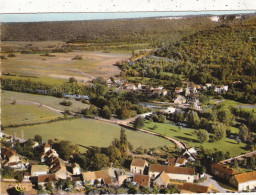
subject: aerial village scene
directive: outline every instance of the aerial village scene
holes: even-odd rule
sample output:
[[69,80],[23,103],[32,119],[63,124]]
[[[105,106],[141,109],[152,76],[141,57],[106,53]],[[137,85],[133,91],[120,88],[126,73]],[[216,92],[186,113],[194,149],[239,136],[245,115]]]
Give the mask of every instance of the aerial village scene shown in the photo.
[[68,21],[9,21],[2,15],[1,32],[1,194],[159,194],[256,192],[256,12],[240,13],[213,13],[203,14],[199,13],[187,15],[171,15],[143,17],[130,17],[106,19],[99,19]]

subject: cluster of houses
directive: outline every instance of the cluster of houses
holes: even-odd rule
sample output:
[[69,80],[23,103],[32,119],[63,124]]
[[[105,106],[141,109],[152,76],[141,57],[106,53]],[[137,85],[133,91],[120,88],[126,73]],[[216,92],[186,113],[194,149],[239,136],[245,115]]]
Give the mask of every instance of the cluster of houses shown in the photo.
[[[44,146],[44,151],[41,157],[41,163],[36,163],[30,162],[24,169],[24,181],[28,182],[30,181],[38,186],[44,186],[50,182],[53,186],[58,179],[64,180],[69,179],[74,182],[77,190],[83,190],[88,185],[95,185],[99,186],[103,185],[119,187],[125,183],[123,182],[131,182],[134,186],[139,185],[137,186],[151,187],[152,185],[156,185],[160,187],[166,187],[173,182],[179,182],[179,186],[180,190],[187,191],[191,190],[192,188],[197,190],[194,192],[199,192],[199,189],[205,189],[204,193],[213,188],[207,187],[203,187],[193,183],[198,180],[200,176],[196,173],[194,168],[190,168],[186,167],[186,163],[190,160],[193,154],[189,152],[197,152],[194,150],[185,151],[183,158],[167,158],[165,164],[149,164],[146,160],[134,158],[131,163],[129,171],[122,169],[112,167],[97,171],[85,171],[80,168],[79,164],[66,162],[60,158],[56,150],[52,149],[50,145],[47,142]],[[12,165],[21,163],[21,156],[9,148],[2,148],[1,152],[2,162],[2,166],[6,166],[18,170]]]
[[[177,185],[181,193],[206,193],[217,192],[213,185],[205,186],[195,183],[199,180],[205,177],[204,173],[200,175],[196,173],[195,169],[187,166],[188,162],[196,160],[197,151],[194,148],[186,149],[182,156],[177,158],[171,157],[167,158],[163,164],[149,164],[145,159],[134,158],[131,163],[129,171],[123,169],[111,167],[96,171],[85,171],[80,168],[79,164],[66,162],[60,158],[58,154],[47,142],[44,146],[44,151],[41,157],[41,163],[24,162],[21,156],[11,149],[9,148],[2,148],[1,153],[2,167],[9,167],[15,170],[25,170],[24,175],[24,181],[31,182],[35,184],[44,186],[49,182],[54,185],[58,179],[64,180],[69,179],[75,184],[77,190],[81,190],[85,189],[85,186],[92,185],[103,186],[101,185],[120,187],[126,182],[130,182],[135,186],[151,187],[154,185],[164,188],[171,184]],[[239,191],[248,191],[256,188],[256,172],[242,173],[226,164],[222,163],[214,163],[211,167],[211,172],[216,179],[224,182],[234,187]]]
[[[195,84],[191,82],[184,82],[184,85],[186,85],[186,88],[178,87],[175,88],[174,92],[175,96],[174,100],[174,104],[179,107],[180,106],[188,108],[193,108],[198,110],[202,110],[202,105],[199,100],[199,97],[200,91],[214,90],[217,94],[221,94],[228,91],[228,85],[215,85],[211,83],[206,83],[204,86]],[[172,92],[170,92],[170,90],[165,89],[161,86],[155,87],[157,88],[151,87],[147,85],[143,85],[140,83],[130,83],[124,80],[115,78],[113,79],[108,79],[107,82],[109,86],[118,86],[118,90],[136,91],[141,90],[145,90],[150,91],[152,95],[157,94],[161,96],[165,96]]]

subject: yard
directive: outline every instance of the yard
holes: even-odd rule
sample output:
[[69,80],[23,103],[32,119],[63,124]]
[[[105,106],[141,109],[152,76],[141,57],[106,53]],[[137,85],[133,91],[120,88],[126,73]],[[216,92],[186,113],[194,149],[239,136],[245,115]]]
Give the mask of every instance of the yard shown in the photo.
[[[85,104],[79,101],[70,99],[69,101],[73,102],[71,106],[66,106],[60,105],[60,102],[64,100],[64,98],[55,98],[57,97],[39,95],[24,93],[8,91],[2,91],[2,106],[9,105],[13,100],[20,101],[28,101],[40,103],[53,108],[56,109],[64,111],[66,109],[76,112],[89,107],[89,105],[87,104]],[[4,112],[6,111],[3,108],[2,113],[8,117]],[[12,110],[15,112],[11,115],[15,115],[16,110]],[[19,112],[18,109],[17,112]]]
[[[238,144],[235,140],[227,138],[216,142],[211,143],[209,142],[201,144],[198,140],[197,142],[197,137],[194,133],[195,130],[193,129],[186,128],[182,127],[180,131],[177,126],[171,124],[165,123],[166,124],[161,123],[151,122],[149,123],[145,123],[145,127],[144,128],[153,132],[159,133],[163,135],[166,135],[184,142],[190,146],[190,147],[194,146],[199,147],[197,146],[202,146],[206,149],[211,149],[215,148],[225,153],[228,151],[230,152],[231,156],[235,156],[248,152],[244,148],[246,145],[243,143]],[[232,129],[232,133],[234,131],[235,133],[236,129]],[[157,127],[155,129],[153,128],[156,124]]]
[[[19,138],[24,131],[24,139],[33,138],[37,134],[41,135],[45,141],[49,139],[57,138],[70,140],[72,143],[80,145],[83,148],[91,146],[105,147],[110,145],[114,138],[118,138],[120,134],[120,126],[100,121],[89,119],[75,119],[73,120],[61,121],[48,124],[30,126],[14,128],[6,128],[3,132],[12,135],[15,133]],[[128,139],[135,148],[141,146],[144,148],[148,148],[162,146],[166,145],[170,146],[174,146],[173,143],[162,138],[148,134],[136,131],[130,130],[126,130],[126,132]]]

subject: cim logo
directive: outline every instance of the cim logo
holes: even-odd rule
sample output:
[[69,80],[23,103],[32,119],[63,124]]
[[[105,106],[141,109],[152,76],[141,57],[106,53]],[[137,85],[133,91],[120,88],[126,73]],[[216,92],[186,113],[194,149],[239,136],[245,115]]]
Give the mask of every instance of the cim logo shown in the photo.
[[18,185],[17,183],[15,187],[16,191],[20,192],[24,192],[24,188],[22,187],[20,183],[18,183]]

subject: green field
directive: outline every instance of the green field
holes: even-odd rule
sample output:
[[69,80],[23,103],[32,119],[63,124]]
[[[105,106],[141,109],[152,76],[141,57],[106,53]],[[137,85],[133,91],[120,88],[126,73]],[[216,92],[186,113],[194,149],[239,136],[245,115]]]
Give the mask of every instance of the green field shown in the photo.
[[[174,125],[152,122],[150,123],[146,123],[145,128],[146,129],[151,131],[154,132],[169,136],[184,142],[190,146],[190,147],[195,146],[202,146],[206,149],[211,149],[215,148],[221,151],[225,152],[229,151],[231,155],[231,156],[235,156],[248,152],[243,148],[247,145],[243,143],[238,144],[235,140],[227,138],[216,142],[211,143],[209,142],[201,144],[201,143],[197,141],[197,137],[194,133],[194,129],[185,128],[181,128],[180,132],[178,128],[178,127]],[[157,125],[157,128],[154,130],[152,130],[153,126],[154,126]],[[233,131],[237,131],[237,129],[232,129],[232,133]]]
[[5,103],[7,104],[2,105],[2,111],[1,118],[2,124],[3,126],[14,125],[18,125],[28,123],[33,123],[44,122],[55,119],[59,117],[63,117],[63,115],[59,113],[55,112],[43,107],[39,107],[38,105],[26,104],[17,104],[13,105],[9,103],[10,104]]
[[[60,102],[64,100],[64,98],[55,98],[57,97],[39,95],[24,93],[8,91],[2,91],[2,106],[5,105],[9,105],[13,100],[20,101],[30,101],[40,103],[46,105],[50,107],[64,111],[66,109],[76,112],[89,107],[89,105],[87,104],[85,104],[79,101],[73,100],[68,100],[72,102],[72,105],[67,107],[67,106],[60,105]],[[2,112],[4,113],[5,111],[3,110]]]
[[[89,119],[74,119],[74,120],[54,122],[54,123],[38,125],[22,127],[14,128],[6,128],[3,132],[12,135],[15,133],[18,137],[21,136],[23,130],[25,139],[32,138],[37,134],[41,135],[45,141],[49,139],[59,138],[62,139],[68,139],[73,143],[78,144],[85,147],[92,146],[106,147],[106,146],[110,145],[114,138],[118,138],[120,134],[120,126],[100,121]],[[157,147],[166,145],[171,146],[175,145],[173,143],[165,139],[148,134],[136,131],[130,130],[126,130],[126,132],[128,139],[132,144],[136,148],[140,146],[144,148]]]

